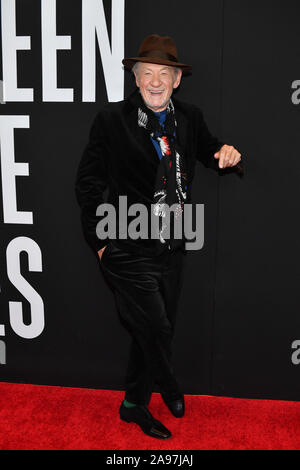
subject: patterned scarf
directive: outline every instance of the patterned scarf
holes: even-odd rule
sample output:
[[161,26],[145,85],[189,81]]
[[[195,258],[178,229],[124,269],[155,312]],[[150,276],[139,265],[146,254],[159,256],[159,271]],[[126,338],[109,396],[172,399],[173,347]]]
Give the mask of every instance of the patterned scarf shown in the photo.
[[[140,104],[138,110],[138,125],[148,131],[152,139],[157,141],[161,149],[162,157],[157,172],[154,192],[153,215],[159,218],[157,223],[159,233],[156,236],[165,247],[169,238],[169,248],[175,249],[181,246],[184,238],[183,229],[183,209],[187,194],[187,176],[183,154],[179,146],[176,134],[177,123],[175,117],[175,109],[171,99],[166,110],[166,118],[164,127],[163,129],[157,117],[144,103],[140,96]],[[171,207],[175,203],[175,211],[169,211],[170,219],[166,215],[167,207]],[[175,234],[179,226],[181,231],[181,238],[175,238]],[[175,233],[173,226],[177,227]],[[167,230],[169,225],[169,236]]]

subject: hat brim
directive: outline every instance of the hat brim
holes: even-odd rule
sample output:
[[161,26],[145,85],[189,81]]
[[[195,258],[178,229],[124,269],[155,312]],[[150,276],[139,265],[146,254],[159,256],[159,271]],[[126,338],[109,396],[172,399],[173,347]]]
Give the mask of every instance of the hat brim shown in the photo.
[[190,65],[184,64],[177,62],[172,61],[167,59],[151,57],[135,57],[131,58],[124,58],[122,61],[123,65],[130,70],[131,70],[133,66],[136,62],[151,63],[170,66],[177,67],[182,69],[183,73],[187,73],[192,71],[192,67]]

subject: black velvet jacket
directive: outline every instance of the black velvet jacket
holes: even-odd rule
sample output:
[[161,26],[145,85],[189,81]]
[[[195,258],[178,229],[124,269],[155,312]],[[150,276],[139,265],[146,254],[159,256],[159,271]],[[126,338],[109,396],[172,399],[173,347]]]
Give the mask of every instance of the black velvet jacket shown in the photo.
[[[78,168],[75,189],[77,200],[81,208],[81,218],[84,236],[95,254],[108,243],[107,239],[102,240],[97,237],[96,226],[101,217],[96,215],[96,210],[99,204],[106,202],[114,205],[118,219],[119,196],[127,195],[127,207],[134,203],[142,203],[150,210],[150,206],[153,202],[153,195],[156,172],[160,161],[155,148],[147,131],[142,127],[138,127],[137,104],[138,89],[122,102],[108,103],[99,111],[92,125],[88,144],[85,149]],[[194,105],[185,103],[172,96],[177,124],[177,136],[186,160],[187,174],[187,202],[190,202],[192,180],[193,180],[195,164],[197,160],[218,171],[218,161],[214,157],[214,153],[218,151],[223,144],[209,132],[200,109]],[[133,252],[147,256],[157,256],[157,241],[150,238],[134,240],[130,238],[122,239],[118,238],[118,227],[116,237],[113,243],[126,251]],[[108,199],[104,200],[104,192],[108,188]]]

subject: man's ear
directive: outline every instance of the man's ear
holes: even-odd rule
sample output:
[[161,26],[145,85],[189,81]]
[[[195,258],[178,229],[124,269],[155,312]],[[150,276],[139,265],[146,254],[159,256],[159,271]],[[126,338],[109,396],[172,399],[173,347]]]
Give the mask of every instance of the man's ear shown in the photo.
[[182,75],[182,69],[178,69],[178,70],[177,74],[176,79],[173,86],[174,89],[178,87],[181,81]]

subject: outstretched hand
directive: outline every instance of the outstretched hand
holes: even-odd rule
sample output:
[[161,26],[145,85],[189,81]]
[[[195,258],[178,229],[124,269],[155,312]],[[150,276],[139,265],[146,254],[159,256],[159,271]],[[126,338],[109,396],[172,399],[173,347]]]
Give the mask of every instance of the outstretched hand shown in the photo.
[[224,144],[219,151],[214,154],[214,158],[219,159],[219,168],[233,167],[234,166],[241,160],[241,154],[232,146],[225,144]]

